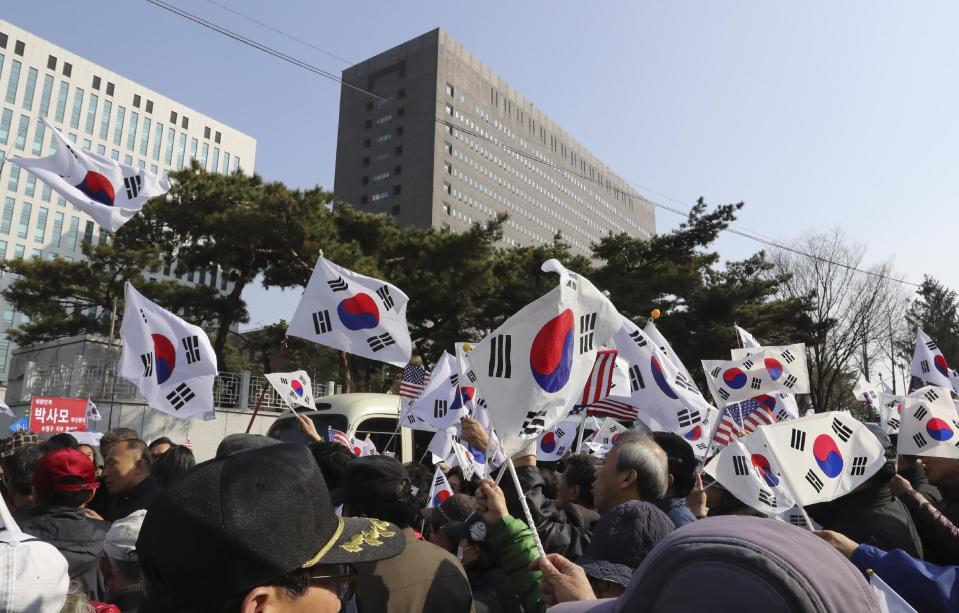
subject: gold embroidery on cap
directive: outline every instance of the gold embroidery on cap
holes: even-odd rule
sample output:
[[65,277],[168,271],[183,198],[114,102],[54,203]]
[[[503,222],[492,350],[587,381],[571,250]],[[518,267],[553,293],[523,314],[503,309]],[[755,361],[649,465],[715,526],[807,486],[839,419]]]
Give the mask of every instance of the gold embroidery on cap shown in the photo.
[[332,536],[329,540],[319,551],[315,556],[303,564],[301,568],[308,568],[313,566],[318,563],[321,558],[330,550],[340,536],[344,528],[344,523],[341,518],[337,517],[338,524]]
[[383,546],[382,537],[390,538],[396,535],[395,531],[388,530],[389,524],[380,520],[370,519],[370,528],[354,535],[346,542],[340,545],[341,548],[351,553],[358,553],[362,551],[364,544],[374,547]]

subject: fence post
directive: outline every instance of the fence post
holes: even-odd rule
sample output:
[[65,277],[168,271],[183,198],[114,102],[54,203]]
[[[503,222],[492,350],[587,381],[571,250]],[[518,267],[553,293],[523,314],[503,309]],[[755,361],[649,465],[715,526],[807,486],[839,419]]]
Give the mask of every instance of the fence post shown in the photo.
[[82,377],[83,359],[83,355],[74,356],[70,380],[69,391],[68,393],[69,397],[74,398],[78,396],[80,389],[80,385]]
[[244,411],[249,409],[249,398],[251,378],[251,371],[245,370],[240,373],[239,405],[239,409]]

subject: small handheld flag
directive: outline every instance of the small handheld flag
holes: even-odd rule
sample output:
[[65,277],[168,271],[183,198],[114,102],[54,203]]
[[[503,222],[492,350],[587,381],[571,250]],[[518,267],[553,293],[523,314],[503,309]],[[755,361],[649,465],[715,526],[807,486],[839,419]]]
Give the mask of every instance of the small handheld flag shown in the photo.
[[292,372],[269,373],[265,375],[267,379],[276,390],[282,400],[292,409],[296,406],[301,406],[308,409],[316,410],[313,396],[311,379],[303,369]]
[[436,467],[434,477],[429,494],[427,507],[438,507],[446,500],[453,495],[453,491],[445,475],[439,467]]

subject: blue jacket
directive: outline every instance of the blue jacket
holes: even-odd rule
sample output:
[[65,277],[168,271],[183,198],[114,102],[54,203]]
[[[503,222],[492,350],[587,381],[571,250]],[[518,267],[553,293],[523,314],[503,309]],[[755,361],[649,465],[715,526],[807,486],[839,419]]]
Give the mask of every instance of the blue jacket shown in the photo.
[[659,509],[665,513],[672,521],[676,529],[678,529],[685,525],[696,521],[696,518],[686,504],[685,498],[667,498],[656,503]]
[[959,611],[959,566],[939,566],[913,558],[903,551],[898,549],[887,552],[873,546],[864,544],[859,546],[853,553],[852,562],[863,572],[870,569],[912,606],[917,610],[923,612],[952,612]]

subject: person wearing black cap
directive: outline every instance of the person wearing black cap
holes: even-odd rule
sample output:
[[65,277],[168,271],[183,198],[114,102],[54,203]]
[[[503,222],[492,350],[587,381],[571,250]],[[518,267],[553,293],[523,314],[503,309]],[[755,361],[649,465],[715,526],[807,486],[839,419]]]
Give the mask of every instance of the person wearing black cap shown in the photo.
[[216,612],[260,613],[266,611],[336,613],[352,596],[356,575],[352,565],[390,558],[403,550],[404,536],[396,526],[376,519],[336,517],[322,473],[306,447],[298,444],[277,444],[203,462],[166,489],[153,502],[139,532],[135,549],[142,568],[146,600],[140,612],[177,611],[183,613]]
[[360,576],[356,588],[358,610],[364,613],[405,613],[409,611],[447,613],[473,611],[473,596],[463,567],[454,555],[436,545],[416,539],[412,526],[417,518],[416,501],[406,469],[394,458],[386,456],[359,457],[347,466],[343,481],[343,515],[353,517],[370,517],[394,523],[401,528],[405,537],[405,547],[398,556],[371,564],[357,565]]
[[659,509],[666,513],[677,529],[697,520],[685,502],[695,484],[697,461],[692,446],[683,437],[671,432],[654,432],[652,435],[655,442],[666,452],[668,469],[668,484],[666,494],[662,499],[656,502]]

